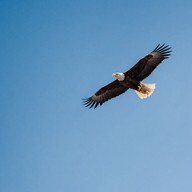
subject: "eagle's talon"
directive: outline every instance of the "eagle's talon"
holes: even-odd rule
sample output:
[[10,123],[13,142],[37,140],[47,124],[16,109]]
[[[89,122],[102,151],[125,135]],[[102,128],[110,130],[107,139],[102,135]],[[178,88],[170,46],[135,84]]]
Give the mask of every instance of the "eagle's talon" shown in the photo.
[[138,90],[136,90],[140,92],[141,90],[141,86],[138,86]]

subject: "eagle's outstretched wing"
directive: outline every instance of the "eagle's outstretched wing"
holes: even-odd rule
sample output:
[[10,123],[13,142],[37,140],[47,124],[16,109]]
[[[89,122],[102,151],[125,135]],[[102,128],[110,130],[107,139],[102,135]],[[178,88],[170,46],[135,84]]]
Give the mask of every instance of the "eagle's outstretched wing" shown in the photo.
[[83,99],[83,101],[86,107],[92,108],[92,107],[96,108],[99,104],[101,105],[105,102],[125,92],[128,88],[126,88],[120,84],[118,80],[116,80],[111,83],[103,87],[99,90],[92,96],[88,98]]
[[164,44],[160,46],[160,43],[151,53],[140,60],[138,61],[139,62],[124,74],[131,76],[130,77],[134,78],[139,81],[141,81],[151,74],[154,69],[165,59],[167,59],[170,55],[171,49],[172,48],[167,45]]

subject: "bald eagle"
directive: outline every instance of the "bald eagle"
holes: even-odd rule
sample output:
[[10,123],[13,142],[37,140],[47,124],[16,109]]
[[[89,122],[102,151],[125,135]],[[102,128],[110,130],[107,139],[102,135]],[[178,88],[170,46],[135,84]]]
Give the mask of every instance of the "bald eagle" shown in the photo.
[[137,62],[132,68],[127,71],[123,73],[117,72],[112,74],[112,76],[116,78],[116,80],[98,90],[94,95],[88,98],[83,98],[83,102],[85,106],[90,108],[94,107],[95,108],[99,105],[101,105],[107,101],[125,92],[129,89],[134,89],[139,98],[144,99],[150,96],[153,92],[155,88],[155,84],[145,84],[141,82],[144,79],[149,76],[152,72],[163,60],[168,58],[169,57],[171,52],[171,48],[167,45],[163,44],[163,45],[158,44],[156,48],[150,53],[146,56]]

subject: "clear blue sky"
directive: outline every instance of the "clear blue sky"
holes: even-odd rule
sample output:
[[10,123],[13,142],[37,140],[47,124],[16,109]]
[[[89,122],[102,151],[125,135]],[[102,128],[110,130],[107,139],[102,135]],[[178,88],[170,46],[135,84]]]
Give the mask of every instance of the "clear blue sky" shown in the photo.
[[[192,186],[192,74],[192,27],[191,23],[192,15],[192,1],[174,0],[150,1],[129,0],[94,0],[35,0],[31,1],[17,0],[1,0],[0,5],[0,146],[0,192],[141,192],[192,192]],[[81,98],[92,95],[101,87],[112,81],[111,73],[126,71],[140,59],[151,51],[159,43],[165,43],[170,45],[173,51],[171,57],[163,62],[144,83],[156,83],[156,89],[152,96],[146,100],[140,100],[134,91],[129,91],[121,96],[110,101],[95,110],[85,108],[81,102]]]

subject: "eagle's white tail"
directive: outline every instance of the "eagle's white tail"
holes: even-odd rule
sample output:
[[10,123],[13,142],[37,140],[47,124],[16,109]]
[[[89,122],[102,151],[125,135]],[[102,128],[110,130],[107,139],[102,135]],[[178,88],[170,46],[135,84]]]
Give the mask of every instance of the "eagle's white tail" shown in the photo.
[[139,97],[139,98],[143,99],[148,97],[154,92],[155,88],[155,84],[145,84],[141,83],[140,86],[141,86],[140,90],[137,90],[135,91],[136,93]]

